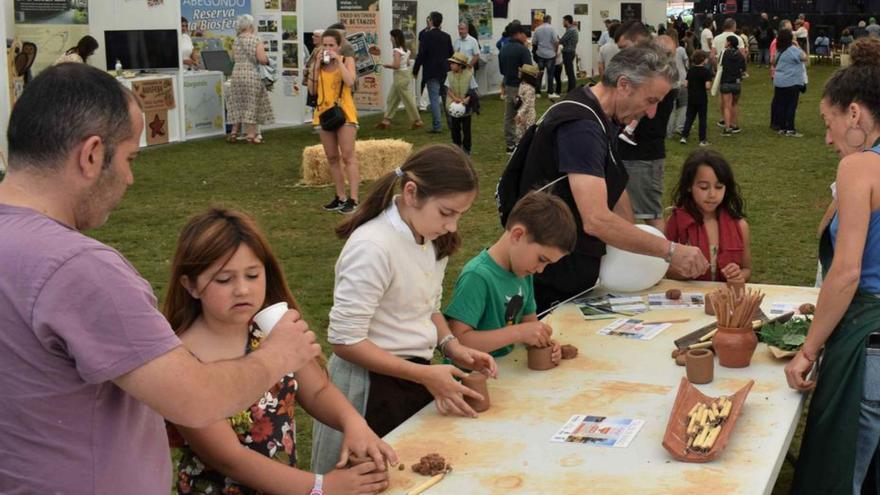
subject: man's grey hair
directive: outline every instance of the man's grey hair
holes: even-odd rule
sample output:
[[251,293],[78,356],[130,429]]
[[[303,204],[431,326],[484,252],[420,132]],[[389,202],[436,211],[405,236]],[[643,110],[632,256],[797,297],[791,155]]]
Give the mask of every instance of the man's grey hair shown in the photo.
[[619,80],[625,77],[633,86],[640,86],[655,77],[664,77],[672,86],[678,83],[679,75],[672,58],[662,48],[650,43],[644,43],[623,49],[611,59],[602,77],[602,85],[616,87]]
[[255,20],[253,16],[249,14],[244,14],[237,17],[236,22],[236,33],[239,34],[255,26]]

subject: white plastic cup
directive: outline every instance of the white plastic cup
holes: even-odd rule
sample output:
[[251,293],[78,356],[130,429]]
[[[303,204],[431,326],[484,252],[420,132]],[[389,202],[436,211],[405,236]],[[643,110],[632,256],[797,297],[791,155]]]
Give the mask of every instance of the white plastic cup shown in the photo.
[[280,320],[283,315],[287,312],[289,308],[287,303],[282,301],[267,307],[257,313],[254,317],[254,321],[258,327],[264,334],[268,335],[274,327]]

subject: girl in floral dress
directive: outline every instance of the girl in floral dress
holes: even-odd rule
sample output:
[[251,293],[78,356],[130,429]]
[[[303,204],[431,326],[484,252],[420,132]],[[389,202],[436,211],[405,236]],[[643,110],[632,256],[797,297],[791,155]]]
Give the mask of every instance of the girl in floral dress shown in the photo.
[[[209,494],[304,493],[323,490],[328,494],[373,493],[387,487],[386,461],[396,466],[397,458],[393,450],[379,439],[336,387],[329,382],[327,373],[314,361],[296,373],[285,376],[250,407],[231,418],[202,428],[169,427],[173,445],[182,449],[177,474],[177,489],[180,494]],[[253,220],[239,212],[214,208],[192,218],[184,228],[178,241],[164,312],[186,348],[200,360],[207,362],[238,358],[257,348],[265,335],[251,324],[253,316],[264,307],[284,300],[293,310],[298,310],[278,262]],[[323,476],[296,469],[294,409],[297,401],[314,417],[342,431],[345,437],[336,468]],[[349,455],[369,457],[374,461],[347,468]]]

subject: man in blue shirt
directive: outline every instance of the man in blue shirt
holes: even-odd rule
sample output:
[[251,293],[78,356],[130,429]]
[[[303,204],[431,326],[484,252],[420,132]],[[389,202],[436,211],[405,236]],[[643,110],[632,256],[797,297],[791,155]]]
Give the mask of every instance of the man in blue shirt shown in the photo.
[[509,42],[499,51],[499,68],[503,76],[503,84],[505,88],[505,103],[504,130],[507,152],[512,153],[516,143],[516,132],[514,119],[517,111],[515,103],[518,94],[520,81],[519,70],[521,66],[532,64],[532,58],[529,50],[525,47],[526,35],[523,27],[518,24],[510,24],[508,28]]
[[555,63],[557,48],[559,44],[559,39],[556,33],[551,26],[551,16],[545,15],[543,18],[543,22],[532,34],[532,43],[535,49],[536,62],[540,69],[546,73],[547,77],[547,92],[549,98],[554,99],[560,96],[554,91],[554,85]]
[[476,69],[479,59],[480,47],[478,42],[474,37],[469,35],[467,22],[460,22],[458,26],[458,31],[459,37],[453,40],[453,51],[462,53],[468,56],[469,60],[469,65],[472,69]]

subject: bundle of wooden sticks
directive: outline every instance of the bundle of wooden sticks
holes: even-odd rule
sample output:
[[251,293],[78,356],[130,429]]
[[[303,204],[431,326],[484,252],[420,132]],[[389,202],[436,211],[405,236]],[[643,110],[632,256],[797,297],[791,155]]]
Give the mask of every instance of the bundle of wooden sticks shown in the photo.
[[732,328],[742,328],[751,326],[751,322],[755,313],[763,301],[764,295],[761,291],[743,287],[735,289],[730,286],[725,286],[711,294],[711,302],[716,315],[719,327]]

